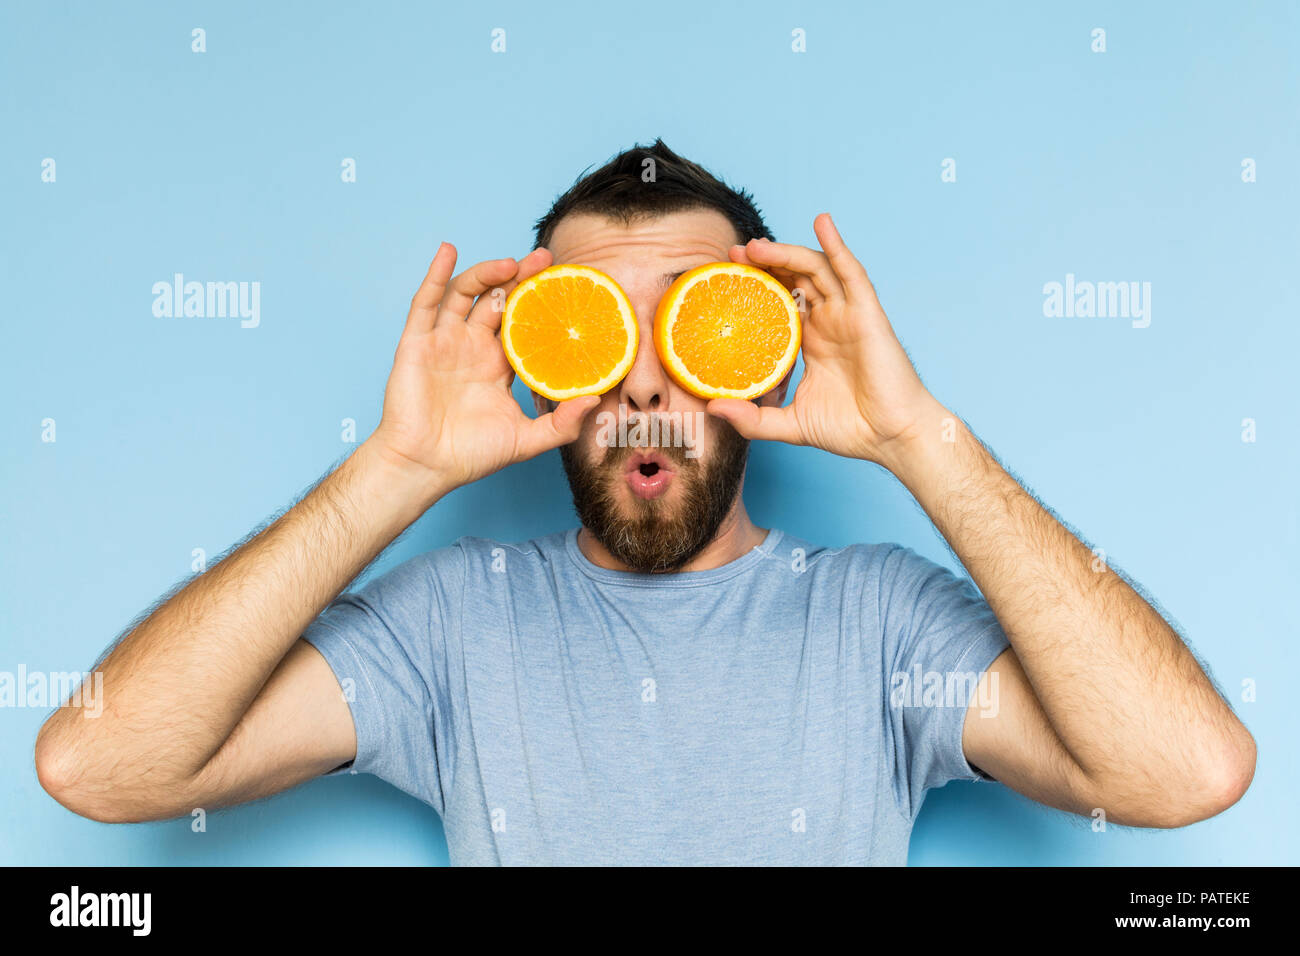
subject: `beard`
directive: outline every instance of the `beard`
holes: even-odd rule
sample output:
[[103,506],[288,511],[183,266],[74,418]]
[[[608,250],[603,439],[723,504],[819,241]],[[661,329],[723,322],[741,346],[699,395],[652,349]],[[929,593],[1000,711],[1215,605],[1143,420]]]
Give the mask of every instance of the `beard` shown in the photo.
[[[663,497],[649,500],[620,493],[625,460],[643,447],[607,447],[594,463],[584,455],[576,442],[559,447],[580,523],[618,560],[635,572],[668,574],[683,567],[712,541],[739,495],[750,445],[727,421],[714,419],[715,442],[707,463],[703,456],[688,458],[681,447],[654,446],[674,464],[673,484],[681,487],[676,493],[670,488]],[[631,514],[620,502],[630,498]],[[666,500],[675,495],[679,500],[673,505]]]

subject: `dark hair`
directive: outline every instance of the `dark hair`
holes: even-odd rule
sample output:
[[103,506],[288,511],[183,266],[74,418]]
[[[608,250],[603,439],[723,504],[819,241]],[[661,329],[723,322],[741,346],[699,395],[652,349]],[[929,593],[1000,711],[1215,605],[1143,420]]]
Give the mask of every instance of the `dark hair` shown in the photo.
[[731,187],[699,165],[676,154],[659,139],[650,146],[637,145],[618,154],[594,172],[584,172],[569,189],[555,200],[550,209],[535,225],[537,247],[547,246],[560,220],[571,213],[593,213],[630,223],[636,220],[697,208],[716,210],[725,216],[733,226],[742,244],[753,238],[774,238],[749,192]]

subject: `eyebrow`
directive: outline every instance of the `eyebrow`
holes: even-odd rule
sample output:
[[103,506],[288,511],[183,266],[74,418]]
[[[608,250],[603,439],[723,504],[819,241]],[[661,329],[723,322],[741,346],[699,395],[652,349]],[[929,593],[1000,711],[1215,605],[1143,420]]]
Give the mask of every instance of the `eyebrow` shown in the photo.
[[674,273],[666,273],[662,274],[660,279],[662,287],[666,289],[672,285],[686,270],[684,270]]

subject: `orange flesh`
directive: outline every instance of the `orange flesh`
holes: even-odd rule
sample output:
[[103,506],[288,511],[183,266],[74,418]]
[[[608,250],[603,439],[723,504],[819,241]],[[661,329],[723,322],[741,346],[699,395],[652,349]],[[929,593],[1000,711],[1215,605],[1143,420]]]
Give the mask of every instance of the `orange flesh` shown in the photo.
[[741,390],[766,379],[777,366],[789,345],[792,332],[787,307],[778,295],[759,281],[745,276],[722,274],[694,284],[686,293],[677,311],[671,333],[673,348],[683,366],[699,379],[714,387]]
[[628,336],[616,299],[610,291],[582,277],[561,277],[549,279],[529,292],[515,304],[512,316],[511,341],[520,361],[535,378],[558,391],[583,386],[601,380],[616,366],[627,350]]

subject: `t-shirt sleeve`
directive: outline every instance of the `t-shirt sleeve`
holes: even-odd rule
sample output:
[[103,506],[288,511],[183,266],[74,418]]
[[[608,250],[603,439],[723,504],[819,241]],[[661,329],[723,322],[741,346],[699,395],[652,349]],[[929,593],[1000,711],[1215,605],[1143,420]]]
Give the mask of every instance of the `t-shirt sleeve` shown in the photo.
[[442,609],[446,582],[439,578],[459,556],[458,549],[446,549],[415,557],[334,600],[301,635],[328,661],[348,701],[357,737],[356,759],[329,773],[371,773],[434,807],[441,814],[444,809],[443,791],[450,774],[450,710],[444,637],[447,620]]
[[896,794],[911,817],[918,812],[926,791],[954,780],[988,779],[968,762],[961,743],[967,707],[973,702],[996,707],[996,701],[977,700],[979,681],[993,660],[1010,645],[989,605],[972,582],[904,547],[895,546],[884,558],[880,576],[880,607],[887,723],[893,748]]

